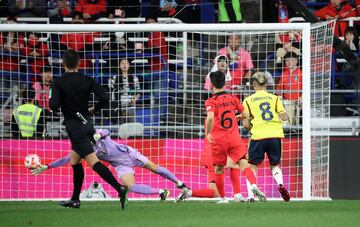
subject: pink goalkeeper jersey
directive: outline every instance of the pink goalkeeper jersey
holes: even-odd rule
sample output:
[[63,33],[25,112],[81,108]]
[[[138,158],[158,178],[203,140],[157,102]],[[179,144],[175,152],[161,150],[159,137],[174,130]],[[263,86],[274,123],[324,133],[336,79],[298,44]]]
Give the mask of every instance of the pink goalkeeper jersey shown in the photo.
[[[241,48],[237,51],[236,52],[237,56],[240,56],[240,60],[235,62],[237,63],[237,67],[232,71],[230,71],[231,77],[232,75],[232,80],[231,84],[234,85],[241,85],[242,83],[242,79],[245,73],[245,71],[252,69],[254,67],[253,64],[250,53],[246,50],[243,48]],[[219,49],[218,54],[224,55],[228,56],[227,50],[227,46],[223,48]]]

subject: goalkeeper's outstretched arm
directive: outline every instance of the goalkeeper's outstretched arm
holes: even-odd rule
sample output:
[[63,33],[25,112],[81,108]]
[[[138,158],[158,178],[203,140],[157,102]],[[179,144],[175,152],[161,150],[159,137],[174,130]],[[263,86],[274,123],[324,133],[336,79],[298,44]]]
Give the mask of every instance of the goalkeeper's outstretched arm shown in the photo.
[[70,160],[70,156],[66,156],[66,157],[61,158],[51,163],[43,165],[40,165],[40,166],[36,168],[31,170],[31,174],[35,176],[36,176],[48,169],[60,167],[66,165]]

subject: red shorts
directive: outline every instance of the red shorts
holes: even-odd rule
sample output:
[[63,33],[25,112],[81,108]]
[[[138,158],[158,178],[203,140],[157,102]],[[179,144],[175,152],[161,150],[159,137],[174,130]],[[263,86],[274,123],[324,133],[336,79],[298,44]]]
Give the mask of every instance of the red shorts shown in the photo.
[[233,140],[235,141],[220,143],[215,143],[211,144],[212,157],[213,165],[224,166],[226,165],[227,161],[227,157],[231,158],[233,162],[237,162],[241,159],[246,158],[247,151],[243,143],[239,140]]
[[215,181],[215,175],[213,163],[212,158],[211,146],[207,140],[205,138],[204,143],[205,147],[204,148],[201,155],[201,163],[208,171],[208,182],[210,183],[214,183]]

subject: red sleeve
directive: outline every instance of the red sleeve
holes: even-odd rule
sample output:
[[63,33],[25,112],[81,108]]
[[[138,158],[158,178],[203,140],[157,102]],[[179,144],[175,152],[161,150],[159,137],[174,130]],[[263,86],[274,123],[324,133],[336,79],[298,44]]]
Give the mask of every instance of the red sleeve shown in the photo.
[[356,8],[357,6],[357,14],[359,17],[360,13],[360,7],[358,7],[360,4],[360,0],[356,0],[355,3]]
[[210,98],[211,99],[206,100],[205,105],[205,106],[207,113],[212,112],[216,111],[215,110],[215,104],[214,100]]
[[62,45],[67,46],[68,41],[67,34],[63,34],[61,37],[60,42]]
[[75,11],[78,12],[82,13],[83,11],[83,7],[85,3],[84,4],[84,0],[79,0],[76,6]]
[[40,51],[39,49],[41,56],[48,56],[48,45],[46,43],[42,43],[40,46]]
[[328,8],[328,6],[326,6],[324,7],[319,10],[315,11],[315,15],[320,18],[323,19],[325,19],[326,15],[329,15]]
[[106,7],[107,3],[106,5],[106,0],[100,0],[98,4],[97,5],[97,11],[100,12],[106,12]]
[[[340,12],[338,14],[340,17],[341,18],[355,17],[356,16],[356,12],[354,11],[350,11],[352,10],[352,6],[350,4],[346,4],[346,5],[342,7]],[[346,13],[349,13],[344,16],[340,16]]]
[[276,94],[281,95],[282,92],[281,92],[283,89],[283,75],[281,75],[280,79],[276,87]]

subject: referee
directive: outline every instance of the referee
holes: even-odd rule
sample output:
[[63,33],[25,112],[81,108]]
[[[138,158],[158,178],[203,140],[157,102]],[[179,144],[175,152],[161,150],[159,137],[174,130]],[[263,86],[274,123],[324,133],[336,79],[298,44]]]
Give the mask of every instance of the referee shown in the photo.
[[[84,177],[84,170],[80,160],[84,159],[92,169],[96,172],[118,192],[120,199],[122,210],[126,201],[127,188],[121,185],[115,178],[109,169],[99,161],[94,151],[91,143],[95,131],[91,120],[90,115],[98,111],[107,104],[108,100],[105,89],[98,84],[93,78],[87,77],[77,71],[80,59],[79,54],[73,50],[67,50],[63,56],[63,64],[65,69],[65,73],[62,77],[58,78],[53,82],[50,97],[50,108],[54,111],[58,111],[60,106],[65,119],[64,123],[73,148],[70,154],[70,162],[73,168],[73,181],[74,185],[73,194],[70,200],[62,201],[58,204],[65,207],[80,208],[80,202],[79,197]],[[93,93],[100,99],[94,107],[88,109],[88,105],[91,93]]]

